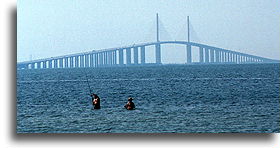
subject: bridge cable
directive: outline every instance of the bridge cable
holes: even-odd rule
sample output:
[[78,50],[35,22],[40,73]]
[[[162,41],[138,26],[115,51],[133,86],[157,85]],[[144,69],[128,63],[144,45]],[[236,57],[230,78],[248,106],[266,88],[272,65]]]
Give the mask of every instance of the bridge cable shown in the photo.
[[[156,35],[155,37],[156,31],[156,24],[154,20],[153,20],[149,22],[147,26],[148,26],[150,27],[146,28],[146,33],[144,33],[144,37],[140,39],[140,42],[147,42],[156,41]],[[170,40],[174,39],[173,38],[171,34],[171,33],[168,32],[164,24],[159,17],[159,37],[160,35],[159,39],[160,41],[167,40],[165,41]]]
[[[175,40],[183,40],[183,41],[187,40],[187,23],[185,20],[184,23],[180,24],[178,31],[178,33],[176,30]],[[192,23],[191,19],[189,23],[190,31],[190,42],[199,42],[201,41],[197,34],[197,33],[192,24]]]
[[171,34],[169,33],[164,24],[159,17],[159,29],[160,35],[159,40],[163,41],[164,40],[168,40],[166,41],[170,40],[173,40],[173,38]]
[[197,33],[194,28],[191,22],[191,20],[189,24],[190,24],[190,32],[192,36],[191,35],[191,40],[193,37],[194,40],[192,41],[201,42],[200,38],[198,37]]
[[145,28],[144,34],[143,32],[143,36],[140,40],[139,38],[140,43],[150,42],[155,40],[155,24],[157,24],[153,21],[155,20],[151,21],[150,20],[147,24],[147,26],[149,27]]

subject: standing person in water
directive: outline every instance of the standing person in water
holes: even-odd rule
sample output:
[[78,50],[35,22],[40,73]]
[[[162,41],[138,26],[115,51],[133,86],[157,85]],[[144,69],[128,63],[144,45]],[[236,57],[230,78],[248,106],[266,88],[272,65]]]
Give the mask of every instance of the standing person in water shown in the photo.
[[91,94],[92,99],[92,103],[94,107],[94,109],[100,109],[101,108],[100,105],[100,99],[97,95],[93,93],[94,94]]
[[127,110],[131,110],[135,109],[135,106],[133,102],[132,103],[133,98],[129,97],[128,100],[127,104],[124,106]]

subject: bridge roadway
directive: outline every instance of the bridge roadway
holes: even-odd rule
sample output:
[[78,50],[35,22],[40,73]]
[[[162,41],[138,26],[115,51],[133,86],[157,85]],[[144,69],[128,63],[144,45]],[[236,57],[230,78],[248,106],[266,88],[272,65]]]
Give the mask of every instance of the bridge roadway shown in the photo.
[[[117,66],[142,65],[147,64],[145,61],[145,48],[148,46],[155,46],[155,64],[161,64],[161,46],[165,44],[180,44],[186,46],[186,52],[187,56],[186,61],[187,65],[192,63],[192,47],[198,47],[199,53],[199,63],[203,64],[218,63],[234,63],[238,64],[247,63],[270,63],[279,62],[279,61],[252,55],[211,46],[198,43],[183,41],[160,41],[158,42],[150,42],[119,47],[115,48],[111,48],[98,50],[94,50],[86,52],[79,53],[60,56],[53,57],[49,58],[27,61],[17,63],[17,69],[29,69],[62,68],[71,68],[94,67],[108,67]],[[124,63],[124,50],[126,53],[126,63]],[[131,51],[133,48],[133,62],[131,61],[132,59]],[[139,47],[140,49],[140,56],[138,54]],[[139,57],[141,58],[139,62]]]

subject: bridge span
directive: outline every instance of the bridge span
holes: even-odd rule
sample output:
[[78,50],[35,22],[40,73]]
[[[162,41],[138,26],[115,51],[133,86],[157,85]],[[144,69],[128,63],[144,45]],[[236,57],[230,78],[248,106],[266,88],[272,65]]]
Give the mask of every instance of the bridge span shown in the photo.
[[[198,47],[197,50],[199,50],[199,64],[228,63],[238,64],[249,63],[279,63],[279,60],[274,60],[257,56],[251,55],[244,53],[233,51],[226,49],[220,48],[198,43],[183,41],[158,41],[156,42],[150,42],[120,47],[98,50],[94,50],[86,52],[79,53],[60,56],[42,59],[21,62],[17,63],[17,69],[40,69],[67,68],[102,67],[128,66],[137,65],[145,65],[151,63],[146,63],[145,56],[146,58],[146,47],[153,46],[155,51],[155,62],[154,64],[158,65],[162,64],[161,53],[161,47],[165,44],[176,44],[185,45],[186,49],[186,64],[193,64],[192,53],[193,47]],[[126,63],[124,60],[124,51],[126,56]],[[133,55],[131,54],[133,49]]]

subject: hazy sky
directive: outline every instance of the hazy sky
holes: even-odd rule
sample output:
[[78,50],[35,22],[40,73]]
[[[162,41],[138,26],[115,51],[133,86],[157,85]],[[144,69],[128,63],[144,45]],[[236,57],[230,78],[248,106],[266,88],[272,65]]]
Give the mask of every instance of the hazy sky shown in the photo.
[[[18,0],[17,9],[17,30],[18,36],[17,57],[18,61],[24,61],[32,59],[37,59],[87,51],[94,49],[101,49],[121,46],[148,41],[155,41],[155,14],[159,13],[161,24],[165,29],[161,29],[161,40],[186,40],[186,17],[190,16],[191,24],[193,29],[191,33],[192,41],[203,43],[210,45],[274,59],[280,59],[280,0],[270,0],[266,1],[262,0],[194,0]],[[185,46],[179,46],[169,45],[162,48],[163,62],[174,63],[185,62]],[[147,53],[151,55],[146,61],[152,61],[154,52],[153,48],[147,48]],[[193,49],[194,56],[198,54],[197,50]],[[198,61],[198,55],[193,59]]]

